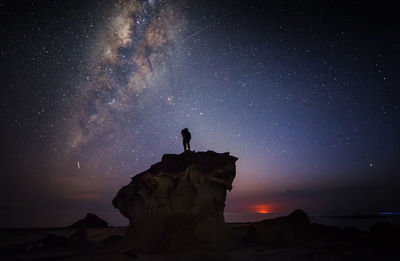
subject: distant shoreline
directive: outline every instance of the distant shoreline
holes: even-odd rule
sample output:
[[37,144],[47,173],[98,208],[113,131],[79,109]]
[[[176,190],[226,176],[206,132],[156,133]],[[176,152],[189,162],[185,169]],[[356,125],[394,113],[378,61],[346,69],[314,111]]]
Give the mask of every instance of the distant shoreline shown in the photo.
[[[257,222],[268,219],[272,219],[276,217],[288,215],[285,213],[263,213],[241,212],[225,212],[225,219],[227,224],[244,224],[248,223]],[[340,215],[336,216],[316,215],[310,215],[311,220],[315,219],[324,218],[334,220],[347,220],[345,219],[353,220],[357,219],[366,220],[372,220],[377,219],[381,220],[385,219],[400,218],[400,214],[397,213],[393,214],[377,214],[355,215]],[[52,230],[67,229],[68,227],[59,226],[53,227],[49,227],[43,226],[45,227],[0,227],[0,231],[7,232],[5,231],[26,230]],[[127,227],[127,225],[117,225],[113,226],[109,226],[109,228],[120,228]],[[233,217],[237,217],[244,220],[237,220],[237,218],[231,218]]]
[[326,218],[339,219],[382,219],[387,218],[387,216],[379,215],[346,215],[342,216],[322,216]]

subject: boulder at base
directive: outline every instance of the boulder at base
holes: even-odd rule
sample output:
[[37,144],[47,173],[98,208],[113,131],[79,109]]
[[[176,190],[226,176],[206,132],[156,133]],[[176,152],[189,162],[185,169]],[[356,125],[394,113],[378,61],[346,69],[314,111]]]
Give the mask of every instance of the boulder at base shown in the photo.
[[162,161],[151,166],[151,168],[133,177],[129,184],[121,188],[113,200],[113,204],[130,222],[126,238],[139,250],[152,253],[160,251],[171,252],[208,247],[215,248],[225,245],[227,238],[227,230],[223,215],[227,190],[231,190],[236,171],[235,164],[237,158],[229,155],[229,153],[216,153],[212,151],[205,152],[186,152],[178,155],[172,154],[167,154],[162,157]]

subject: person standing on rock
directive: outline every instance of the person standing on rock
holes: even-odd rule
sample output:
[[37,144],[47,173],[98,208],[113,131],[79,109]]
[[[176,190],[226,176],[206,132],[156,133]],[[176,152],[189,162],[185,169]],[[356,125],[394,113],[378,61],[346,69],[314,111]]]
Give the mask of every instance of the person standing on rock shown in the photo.
[[191,135],[188,129],[186,128],[182,130],[181,133],[183,141],[183,145],[185,153],[187,151],[190,151],[190,143]]

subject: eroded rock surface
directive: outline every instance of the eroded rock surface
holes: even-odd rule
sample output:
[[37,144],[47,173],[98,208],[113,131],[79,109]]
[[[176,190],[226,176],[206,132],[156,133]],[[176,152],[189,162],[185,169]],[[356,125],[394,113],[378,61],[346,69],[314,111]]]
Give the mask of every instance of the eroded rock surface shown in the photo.
[[237,158],[229,155],[229,153],[217,153],[209,151],[206,152],[186,152],[178,155],[172,154],[167,154],[162,157],[162,161],[151,166],[151,168],[133,177],[129,184],[121,188],[113,200],[113,204],[130,221],[127,236],[134,246],[143,251],[149,252],[164,251],[179,251],[187,249],[202,247],[217,247],[224,244],[227,236],[225,223],[223,215],[227,190],[231,190],[236,171],[235,164]]

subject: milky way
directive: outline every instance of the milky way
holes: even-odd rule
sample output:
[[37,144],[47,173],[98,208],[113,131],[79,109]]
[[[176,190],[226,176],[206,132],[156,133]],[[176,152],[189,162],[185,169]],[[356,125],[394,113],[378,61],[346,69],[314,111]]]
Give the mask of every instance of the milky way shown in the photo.
[[[159,118],[146,119],[152,110],[162,113],[159,106],[173,104],[175,79],[172,79],[179,69],[179,48],[182,40],[181,33],[185,24],[185,19],[180,6],[166,1],[126,1],[115,5],[106,20],[105,27],[93,43],[94,47],[91,51],[90,56],[87,80],[81,87],[79,102],[79,110],[73,109],[74,119],[71,123],[69,141],[71,152],[77,158],[82,155],[86,161],[96,157],[96,161],[105,159],[100,155],[111,148],[114,153],[124,154],[136,151],[141,152],[141,147],[142,132],[146,132],[145,128],[154,128],[160,123],[150,122]],[[123,157],[114,157],[110,152],[103,156],[108,157],[108,161],[117,160],[119,166],[124,165]],[[146,131],[148,135],[154,135],[153,131]]]

